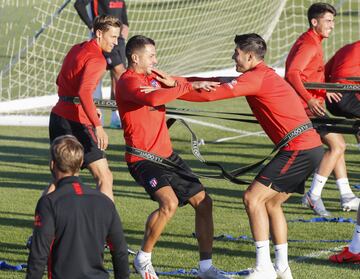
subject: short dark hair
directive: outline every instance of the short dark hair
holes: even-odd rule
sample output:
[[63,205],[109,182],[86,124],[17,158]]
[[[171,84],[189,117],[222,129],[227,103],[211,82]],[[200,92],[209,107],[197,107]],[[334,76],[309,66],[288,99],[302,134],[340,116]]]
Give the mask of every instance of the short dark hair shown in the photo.
[[135,35],[129,39],[126,45],[126,50],[125,48],[126,56],[129,65],[132,64],[132,60],[131,57],[133,53],[137,50],[142,49],[147,45],[149,44],[155,46],[155,41],[150,38],[146,37],[142,35]]
[[265,56],[267,48],[265,40],[259,35],[255,33],[250,33],[248,34],[236,35],[234,41],[239,49],[245,52],[250,52],[250,51],[254,52],[257,58],[263,60]]
[[93,33],[96,34],[96,31],[99,30],[106,32],[110,29],[110,27],[122,28],[122,24],[120,20],[116,17],[109,15],[99,15],[101,16],[97,16],[94,20],[93,29]]
[[311,5],[308,10],[307,14],[310,27],[312,27],[311,21],[313,18],[318,19],[328,12],[336,16],[336,11],[335,7],[330,4],[321,2],[319,2]]
[[60,137],[55,138],[50,147],[51,159],[56,163],[56,167],[62,172],[75,174],[79,171],[83,162],[84,150],[82,145],[74,136],[70,135],[58,136]]

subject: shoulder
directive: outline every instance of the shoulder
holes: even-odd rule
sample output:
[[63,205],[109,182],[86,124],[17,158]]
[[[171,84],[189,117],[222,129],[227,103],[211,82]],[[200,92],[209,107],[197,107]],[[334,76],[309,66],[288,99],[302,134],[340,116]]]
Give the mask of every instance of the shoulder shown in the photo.
[[134,73],[134,72],[128,70],[123,74],[122,74],[119,80],[119,84],[123,86],[129,87],[135,86],[139,86],[144,83],[144,77],[141,76]]
[[42,211],[47,209],[51,207],[51,201],[52,193],[45,195],[41,197],[38,201],[36,208],[36,211]]

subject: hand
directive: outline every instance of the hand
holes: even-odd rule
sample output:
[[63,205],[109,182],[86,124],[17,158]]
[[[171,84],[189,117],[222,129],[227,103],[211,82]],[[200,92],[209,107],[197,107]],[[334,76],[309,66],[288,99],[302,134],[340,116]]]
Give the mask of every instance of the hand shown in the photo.
[[331,104],[333,100],[334,101],[336,102],[336,103],[340,101],[342,97],[342,94],[341,93],[331,92],[327,92],[326,95],[327,99]]
[[157,80],[163,84],[169,87],[173,87],[177,86],[177,84],[176,80],[171,77],[171,76],[164,72],[159,70],[160,69],[152,69],[152,72],[156,74],[156,80]]
[[101,119],[102,115],[102,113],[101,109],[99,109],[97,108],[96,110],[98,118]]
[[318,116],[324,116],[325,114],[325,109],[322,102],[319,100],[315,98],[311,98],[307,103],[310,111],[315,115]]
[[104,130],[102,126],[97,126],[95,129],[96,139],[97,137],[98,148],[103,151],[108,147],[108,136]]
[[155,87],[150,86],[140,86],[140,90],[141,92],[146,94],[157,90],[160,89]]
[[193,89],[197,90],[198,89],[203,89],[207,91],[215,91],[218,86],[219,88],[220,84],[219,82],[207,81],[194,81],[196,82],[191,82]]

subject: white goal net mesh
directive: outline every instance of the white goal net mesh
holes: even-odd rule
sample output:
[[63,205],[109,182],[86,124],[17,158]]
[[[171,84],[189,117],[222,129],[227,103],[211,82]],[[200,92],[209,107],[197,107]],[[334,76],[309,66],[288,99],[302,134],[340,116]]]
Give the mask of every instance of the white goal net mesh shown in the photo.
[[[265,0],[259,1],[245,0],[128,0],[127,4],[130,29],[130,35],[142,34],[152,38],[156,41],[158,53],[159,68],[172,74],[181,75],[218,70],[234,66],[231,57],[234,46],[233,39],[236,34],[254,32],[263,36],[268,42],[267,62],[278,67],[283,67],[288,51],[298,36],[308,28],[306,13],[308,6],[315,1],[299,0]],[[55,81],[65,55],[71,46],[88,38],[88,31],[73,7],[74,0],[0,0],[1,15],[10,15],[1,18],[0,31],[3,37],[0,47],[1,54],[0,61],[0,116],[12,114],[49,114],[49,108],[56,100],[56,86]],[[358,0],[327,1],[338,8],[335,30],[330,38],[324,43],[325,57],[329,58],[338,48],[347,43],[358,40],[360,28],[360,4]],[[20,20],[15,21],[16,15]],[[105,86],[109,82],[105,80]]]

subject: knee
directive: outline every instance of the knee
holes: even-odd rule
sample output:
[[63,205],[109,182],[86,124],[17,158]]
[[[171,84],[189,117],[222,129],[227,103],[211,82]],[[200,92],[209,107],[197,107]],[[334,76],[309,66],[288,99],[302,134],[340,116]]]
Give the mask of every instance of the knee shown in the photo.
[[336,143],[337,144],[332,146],[331,145],[330,150],[335,156],[340,157],[343,155],[344,155],[346,148],[346,143],[344,141],[340,141]]
[[95,173],[95,178],[98,182],[98,184],[103,185],[112,185],[113,183],[113,177],[112,173],[109,168],[106,168],[106,169],[96,174]]
[[249,210],[255,207],[257,203],[256,202],[254,198],[254,197],[251,192],[247,190],[247,192],[246,190],[243,196],[243,202],[245,206],[245,209],[248,210]]
[[165,202],[161,204],[160,209],[161,214],[164,216],[168,219],[172,218],[172,217],[175,213],[178,207],[178,200],[176,199],[170,199]]
[[195,200],[194,198],[193,204],[192,204],[194,208],[199,209],[203,209],[207,211],[211,210],[212,208],[212,200],[210,196],[204,192],[201,192],[200,195],[199,194]]
[[283,203],[284,202],[281,202],[277,200],[270,200],[266,202],[265,205],[268,212],[281,209],[281,207]]

